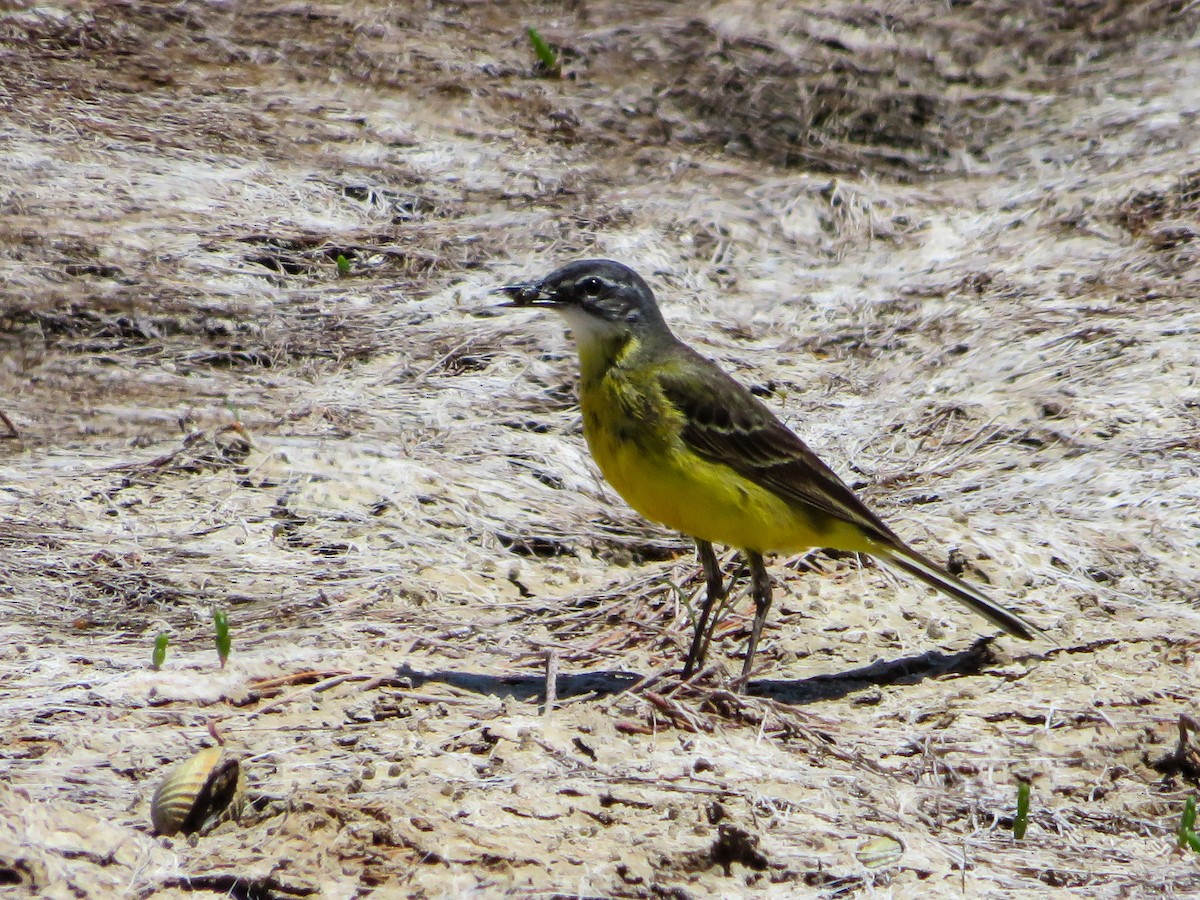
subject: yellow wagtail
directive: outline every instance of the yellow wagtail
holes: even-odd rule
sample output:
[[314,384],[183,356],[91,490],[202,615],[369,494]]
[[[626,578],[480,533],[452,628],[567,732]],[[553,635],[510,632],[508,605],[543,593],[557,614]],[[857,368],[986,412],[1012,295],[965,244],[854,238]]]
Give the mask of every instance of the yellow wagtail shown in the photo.
[[715,603],[725,597],[725,584],[711,544],[721,543],[741,550],[748,561],[756,610],[740,680],[747,680],[771,599],[771,579],[762,560],[765,552],[793,553],[818,547],[860,552],[879,557],[966,605],[1009,634],[1029,640],[1041,631],[904,543],[876,514],[751,392],[672,335],[646,282],[630,268],[609,260],[583,260],[564,265],[541,280],[498,288],[512,300],[505,306],[549,308],[563,314],[574,335],[581,366],[580,400],[586,441],[604,476],[639,514],[693,537],[707,579],[707,591],[683,673],[688,678],[704,661],[712,634],[705,629]]

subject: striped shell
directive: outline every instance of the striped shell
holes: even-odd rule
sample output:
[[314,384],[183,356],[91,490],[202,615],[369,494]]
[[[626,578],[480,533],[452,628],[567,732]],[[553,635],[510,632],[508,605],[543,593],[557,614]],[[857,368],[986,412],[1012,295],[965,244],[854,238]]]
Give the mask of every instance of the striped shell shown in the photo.
[[159,785],[151,802],[151,819],[156,833],[164,835],[185,834],[209,830],[225,820],[238,818],[241,810],[241,775],[238,760],[232,755],[224,754],[221,746],[203,749],[171,770]]
[[892,866],[898,864],[904,852],[904,844],[897,839],[888,835],[879,835],[862,844],[855,855],[863,865],[872,868],[884,866]]

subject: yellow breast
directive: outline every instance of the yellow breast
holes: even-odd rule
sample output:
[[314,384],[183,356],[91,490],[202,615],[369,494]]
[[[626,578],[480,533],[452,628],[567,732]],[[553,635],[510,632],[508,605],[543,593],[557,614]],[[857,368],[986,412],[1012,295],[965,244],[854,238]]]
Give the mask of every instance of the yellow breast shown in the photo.
[[647,518],[699,539],[760,552],[796,552],[816,546],[837,546],[829,531],[819,531],[805,511],[742,476],[729,467],[698,456],[685,445],[681,436],[682,414],[664,399],[651,372],[610,367],[600,377],[583,379],[581,395],[585,435],[594,458],[606,479],[635,510]]

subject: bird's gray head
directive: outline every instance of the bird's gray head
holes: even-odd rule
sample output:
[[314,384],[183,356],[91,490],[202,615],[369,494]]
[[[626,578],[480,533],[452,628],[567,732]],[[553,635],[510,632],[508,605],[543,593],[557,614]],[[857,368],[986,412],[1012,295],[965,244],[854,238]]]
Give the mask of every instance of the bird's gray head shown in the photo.
[[629,267],[610,260],[590,259],[572,262],[557,269],[540,280],[509,285],[497,290],[512,298],[506,306],[519,307],[550,308],[563,313],[579,337],[648,333],[666,330],[666,325],[657,306],[653,293],[645,281]]

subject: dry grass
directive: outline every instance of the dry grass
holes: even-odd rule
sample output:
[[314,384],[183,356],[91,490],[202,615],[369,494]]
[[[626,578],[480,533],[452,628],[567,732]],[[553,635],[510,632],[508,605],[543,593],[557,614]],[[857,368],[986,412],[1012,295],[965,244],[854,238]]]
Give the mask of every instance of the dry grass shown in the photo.
[[[922,5],[713,3],[683,14],[679,5],[375,4],[70,4],[0,12],[0,273],[0,760],[0,880],[14,895],[348,897],[375,890],[418,896],[1025,896],[1048,889],[1084,898],[1196,892],[1196,861],[1172,848],[1183,798],[1198,791],[1195,737],[1178,723],[1195,708],[1200,568],[1200,386],[1197,382],[1200,81],[1196,4],[1091,2]],[[751,384],[907,537],[1005,598],[1053,634],[1061,647],[977,643],[977,622],[880,568],[822,554],[772,565],[782,584],[749,697],[725,689],[747,632],[744,601],[718,632],[713,671],[687,685],[676,680],[700,583],[686,542],[637,519],[596,475],[583,446],[573,392],[574,356],[557,322],[489,313],[487,289],[585,254],[625,259],[651,278],[679,332]],[[151,837],[146,803],[165,768],[204,742],[210,720],[245,754],[253,804],[245,820],[192,843]],[[564,80],[533,78],[528,23],[563,51]],[[228,610],[235,644],[229,668],[217,669],[210,624],[214,606]],[[1029,834],[1018,843],[1009,832],[1020,778],[1034,782]],[[898,862],[871,868],[858,853],[881,834],[903,845]],[[546,657],[559,665],[558,709],[541,716]],[[173,638],[163,671],[148,668],[155,634]]]

